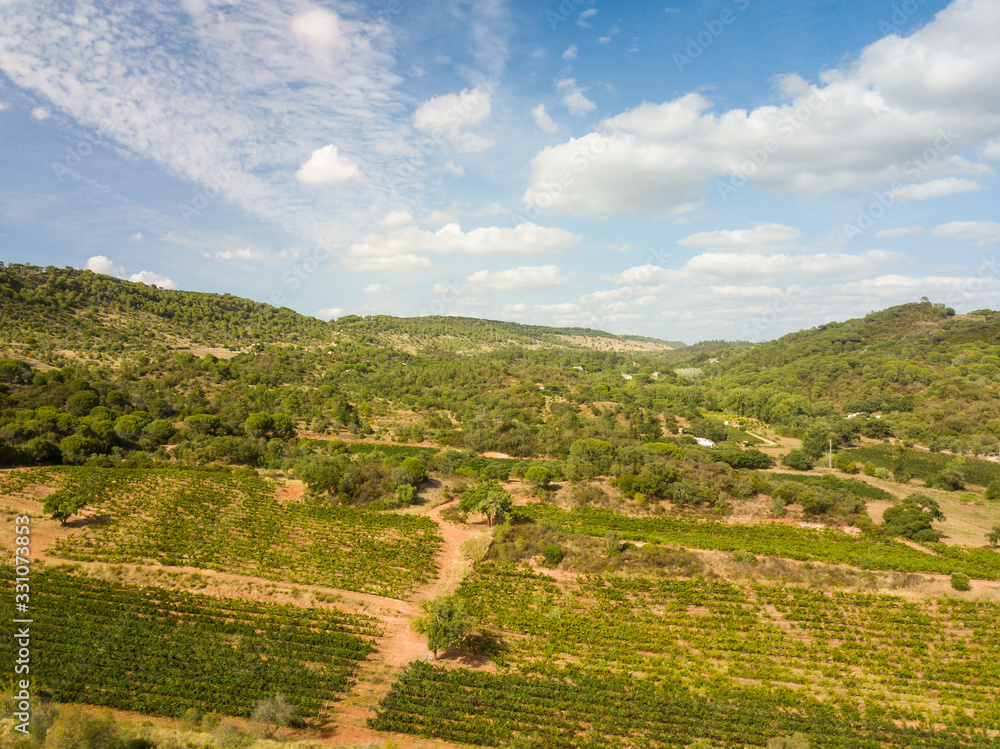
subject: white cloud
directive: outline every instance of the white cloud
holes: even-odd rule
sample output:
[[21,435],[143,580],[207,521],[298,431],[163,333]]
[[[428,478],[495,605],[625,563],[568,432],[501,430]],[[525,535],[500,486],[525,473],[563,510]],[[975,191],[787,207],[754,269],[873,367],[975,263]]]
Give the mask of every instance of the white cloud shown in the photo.
[[450,223],[453,221],[453,215],[447,212],[439,210],[435,210],[430,213],[424,223],[432,225],[442,225]]
[[141,271],[128,277],[130,281],[156,286],[166,289],[176,289],[178,285],[169,278],[149,271]]
[[349,270],[355,272],[390,271],[401,271],[414,270],[431,267],[431,262],[427,257],[408,253],[400,253],[389,255],[353,255],[344,259],[344,266]]
[[300,182],[319,185],[326,184],[347,185],[359,183],[364,179],[358,166],[350,159],[339,154],[337,146],[330,144],[313,151],[310,157],[300,168],[296,173],[296,177]]
[[565,284],[566,280],[558,266],[554,265],[544,266],[522,266],[512,269],[497,271],[477,271],[466,278],[466,283],[497,291],[537,290],[557,287]]
[[998,138],[987,142],[984,146],[980,155],[982,159],[994,161],[1000,159],[1000,138]]
[[875,238],[895,238],[921,235],[927,233],[923,226],[915,225],[911,227],[902,227],[880,231],[876,233]]
[[413,223],[414,218],[411,212],[407,210],[395,210],[388,213],[384,218],[379,221],[380,226],[391,228],[396,228]]
[[950,177],[938,179],[923,183],[913,183],[904,185],[893,191],[893,196],[901,202],[916,201],[964,193],[985,189],[982,185],[974,180]]
[[391,287],[385,284],[377,283],[373,283],[368,285],[363,288],[363,293],[386,293],[391,291]]
[[1000,244],[1000,223],[993,221],[954,221],[932,228],[930,232],[933,237],[955,238],[970,242],[977,246],[983,246]]
[[598,9],[594,8],[590,8],[582,12],[578,17],[576,21],[576,24],[581,27],[590,28],[590,24],[586,21],[598,13]]
[[570,44],[565,51],[561,54],[562,59],[569,60],[576,59],[578,55],[578,46],[575,44]]
[[317,318],[328,321],[338,318],[344,315],[346,311],[344,308],[338,308],[326,308],[318,310],[315,315]]
[[444,169],[448,172],[457,177],[462,177],[465,173],[463,166],[456,164],[453,160],[448,160],[444,165]]
[[608,250],[614,253],[622,253],[632,251],[633,247],[627,244],[619,245],[612,244],[608,244],[606,247]]
[[2,101],[0,101],[0,112],[2,112],[6,110],[10,107],[10,104],[6,102]]
[[802,232],[798,229],[777,223],[761,223],[750,229],[706,231],[693,234],[679,240],[677,244],[682,246],[734,250],[752,250],[771,246],[786,247],[795,244],[796,240],[802,236]]
[[[693,210],[714,195],[718,199],[738,190],[746,182],[778,195],[856,193],[887,185],[992,175],[988,165],[971,162],[960,155],[964,150],[998,138],[1000,131],[1000,46],[995,43],[995,29],[1000,27],[1000,5],[992,0],[956,0],[924,27],[905,39],[892,34],[865,48],[854,63],[822,73],[818,85],[791,74],[777,80],[780,103],[715,113],[706,97],[694,92],[664,103],[645,103],[602,122],[596,131],[544,149],[534,156],[532,181],[523,200],[555,213],[602,216],[624,214],[675,215]],[[567,172],[571,175],[557,196],[545,188]]]
[[582,241],[582,237],[559,228],[538,226],[532,223],[521,224],[512,228],[494,227],[481,227],[465,232],[457,223],[450,223],[435,232],[412,227],[404,227],[385,234],[371,233],[349,248],[348,255],[357,260],[401,256],[412,256],[416,253],[449,253],[480,256],[486,255],[547,254],[558,253],[577,245]]
[[494,142],[492,138],[468,132],[466,128],[475,127],[485,122],[491,115],[491,95],[489,91],[477,88],[463,90],[457,94],[450,94],[434,97],[422,103],[413,116],[413,126],[422,132],[442,134],[458,151],[473,153],[482,151],[492,146]]
[[246,248],[239,250],[227,250],[215,252],[211,257],[224,260],[251,260],[262,259],[266,256],[263,253]]
[[46,108],[40,107],[36,107],[32,109],[31,116],[36,120],[41,121],[46,119],[50,117],[50,112]]
[[558,131],[558,126],[552,118],[546,112],[544,104],[539,104],[531,110],[533,115],[535,124],[539,129],[548,134],[553,134]]
[[611,41],[611,37],[606,35],[604,36],[598,37],[596,41],[597,41],[598,44],[606,44],[610,42]]
[[141,232],[136,232],[129,236],[129,240],[140,242],[145,238]]
[[[188,0],[185,10],[179,3],[123,3],[112,0],[90,0],[64,12],[42,12],[35,3],[17,2],[4,5],[4,33],[0,48],[0,72],[13,83],[73,120],[74,132],[97,133],[110,148],[131,159],[146,159],[197,188],[206,187],[219,203],[228,202],[301,237],[355,231],[366,222],[375,184],[399,162],[378,152],[379,145],[402,143],[412,135],[409,120],[399,106],[393,29],[372,17],[370,23],[310,9],[310,4],[284,0],[267,3],[229,3],[224,10],[201,0]],[[289,177],[326,133],[335,133],[338,147],[364,165],[371,184],[358,192],[317,191]]]
[[99,274],[109,275],[121,278],[124,273],[124,268],[114,264],[108,257],[101,255],[90,257],[86,263],[85,268]]
[[568,78],[558,80],[556,84],[557,92],[562,96],[562,100],[564,104],[571,113],[577,116],[581,116],[597,108],[596,104],[588,99],[584,94],[585,89],[581,89],[577,84],[575,79]]
[[349,47],[349,42],[345,37],[339,16],[326,8],[316,8],[295,15],[291,20],[290,27],[293,34],[302,45],[317,59],[329,64],[340,60]]

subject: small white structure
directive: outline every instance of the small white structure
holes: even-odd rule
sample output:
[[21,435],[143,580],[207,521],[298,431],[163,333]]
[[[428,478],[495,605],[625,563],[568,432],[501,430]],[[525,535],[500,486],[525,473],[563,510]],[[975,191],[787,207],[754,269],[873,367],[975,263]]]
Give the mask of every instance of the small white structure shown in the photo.
[[628,374],[622,374],[623,379],[628,380],[632,380],[633,378],[633,376]]
[[715,444],[715,442],[709,439],[700,437],[695,437],[696,440],[699,445],[707,447],[713,447]]

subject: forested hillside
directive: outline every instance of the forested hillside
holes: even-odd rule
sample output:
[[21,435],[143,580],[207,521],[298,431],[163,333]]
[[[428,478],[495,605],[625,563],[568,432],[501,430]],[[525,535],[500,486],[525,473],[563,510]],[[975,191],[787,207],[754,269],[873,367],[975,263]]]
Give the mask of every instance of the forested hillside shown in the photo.
[[[162,290],[86,272],[17,266],[0,270],[0,526],[30,553],[39,580],[36,681],[45,697],[32,709],[53,718],[48,700],[104,706],[170,718],[187,745],[239,749],[282,728],[352,746],[409,744],[417,736],[455,746],[838,747],[988,747],[997,741],[997,625],[1000,594],[1000,462],[981,459],[1000,439],[1000,312],[960,316],[929,302],[909,304],[758,344],[710,341],[687,347],[647,338],[459,318],[344,317],[330,323],[235,297]],[[18,749],[74,749],[72,731],[112,730],[68,710]],[[180,744],[146,724],[122,727],[138,749]],[[94,641],[81,642],[70,622],[84,622]]]

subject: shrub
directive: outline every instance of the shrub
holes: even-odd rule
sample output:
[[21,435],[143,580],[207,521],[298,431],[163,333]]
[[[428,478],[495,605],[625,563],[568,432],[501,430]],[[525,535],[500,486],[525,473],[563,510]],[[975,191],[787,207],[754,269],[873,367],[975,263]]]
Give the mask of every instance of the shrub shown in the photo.
[[556,544],[549,544],[544,551],[544,558],[547,565],[551,567],[557,566],[564,558],[565,554],[562,548]]
[[810,470],[813,466],[813,462],[809,455],[802,449],[796,449],[782,457],[782,464],[789,468],[804,471]]
[[967,574],[960,572],[954,572],[951,576],[950,582],[953,589],[962,592],[966,592],[971,590],[971,585],[969,576]]

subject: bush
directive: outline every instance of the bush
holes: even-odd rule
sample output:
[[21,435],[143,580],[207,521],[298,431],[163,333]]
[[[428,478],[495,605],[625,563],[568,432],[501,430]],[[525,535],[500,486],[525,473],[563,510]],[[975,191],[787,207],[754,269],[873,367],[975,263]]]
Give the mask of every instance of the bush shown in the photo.
[[549,544],[544,551],[544,558],[547,565],[551,567],[557,566],[564,558],[565,554],[562,548],[556,544]]
[[810,470],[813,466],[813,462],[809,455],[802,449],[796,449],[782,457],[782,464],[789,468],[804,471]]
[[951,576],[950,582],[953,589],[962,592],[966,592],[971,590],[971,585],[969,576],[967,574],[960,572],[954,572]]

